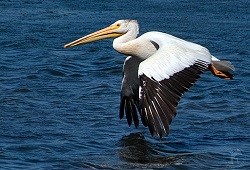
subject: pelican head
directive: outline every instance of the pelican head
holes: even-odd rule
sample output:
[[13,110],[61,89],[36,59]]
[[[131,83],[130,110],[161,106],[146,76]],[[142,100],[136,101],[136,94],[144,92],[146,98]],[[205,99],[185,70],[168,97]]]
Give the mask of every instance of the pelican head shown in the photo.
[[119,20],[105,28],[95,32],[87,35],[74,41],[64,45],[64,48],[72,47],[77,45],[84,44],[95,41],[110,38],[116,38],[121,36],[125,34],[131,30],[136,30],[138,33],[138,25],[136,20]]

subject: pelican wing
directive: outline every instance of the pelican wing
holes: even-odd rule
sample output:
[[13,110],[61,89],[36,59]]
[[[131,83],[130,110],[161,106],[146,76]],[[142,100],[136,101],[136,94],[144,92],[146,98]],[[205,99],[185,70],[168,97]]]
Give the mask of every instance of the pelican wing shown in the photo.
[[139,65],[142,60],[137,57],[133,57],[129,56],[125,60],[123,67],[123,77],[121,89],[121,93],[120,112],[119,116],[121,120],[124,116],[124,112],[126,115],[127,120],[129,127],[132,123],[133,120],[136,127],[139,125],[139,121],[137,113],[137,110],[139,110],[139,86],[138,69]]
[[138,73],[140,81],[139,94],[139,104],[142,120],[148,127],[152,135],[158,134],[161,138],[163,134],[169,134],[169,126],[176,113],[176,108],[182,94],[188,90],[196,81],[200,77],[199,75],[205,70],[211,62],[211,55],[204,47],[184,41],[179,41],[172,43],[169,42],[169,37],[167,42],[164,42],[164,38],[161,34],[163,40],[160,40],[151,36],[151,41],[153,41],[159,45],[158,51],[149,58],[140,63]]

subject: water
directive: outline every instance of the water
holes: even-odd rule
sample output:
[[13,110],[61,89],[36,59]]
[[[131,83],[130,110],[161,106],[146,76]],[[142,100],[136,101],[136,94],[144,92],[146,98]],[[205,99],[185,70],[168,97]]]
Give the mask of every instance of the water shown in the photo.
[[[190,169],[250,169],[250,120],[249,115],[250,111],[250,79],[249,38],[250,26],[249,1],[245,0],[237,1],[164,1],[160,0],[136,1],[127,0],[120,2],[111,0],[107,1],[28,1],[9,0],[0,2],[0,29],[1,33],[0,76],[0,169],[131,169],[135,168]],[[75,39],[106,26],[119,19],[125,18],[137,19],[141,26],[140,32],[156,30],[169,33],[187,40],[201,44],[210,49],[211,53],[219,58],[232,61],[236,68],[234,81],[226,81],[213,77],[209,72],[205,73],[194,87],[183,96],[177,111],[177,116],[171,125],[171,132],[169,136],[160,140],[151,137],[148,129],[140,125],[138,129],[127,126],[125,119],[119,120],[118,115],[119,107],[121,74],[124,57],[113,50],[111,44],[113,40],[108,40],[68,49],[63,49],[63,45]]]

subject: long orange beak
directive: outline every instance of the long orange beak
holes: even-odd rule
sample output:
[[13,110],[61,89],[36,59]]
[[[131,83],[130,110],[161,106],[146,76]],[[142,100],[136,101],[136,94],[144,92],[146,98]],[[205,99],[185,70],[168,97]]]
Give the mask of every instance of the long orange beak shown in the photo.
[[120,27],[116,25],[112,25],[110,26],[105,28],[90,34],[76,40],[65,45],[64,44],[64,48],[72,47],[77,45],[89,43],[89,42],[93,42],[99,40],[109,38],[115,38],[120,36],[124,34],[123,33],[119,33],[115,31]]

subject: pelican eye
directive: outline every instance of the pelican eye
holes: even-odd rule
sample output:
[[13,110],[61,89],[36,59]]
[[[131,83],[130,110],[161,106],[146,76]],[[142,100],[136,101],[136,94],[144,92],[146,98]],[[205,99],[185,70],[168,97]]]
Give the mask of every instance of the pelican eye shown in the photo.
[[116,27],[120,27],[121,25],[122,24],[118,23],[117,22]]

